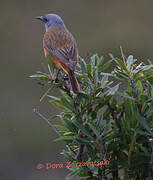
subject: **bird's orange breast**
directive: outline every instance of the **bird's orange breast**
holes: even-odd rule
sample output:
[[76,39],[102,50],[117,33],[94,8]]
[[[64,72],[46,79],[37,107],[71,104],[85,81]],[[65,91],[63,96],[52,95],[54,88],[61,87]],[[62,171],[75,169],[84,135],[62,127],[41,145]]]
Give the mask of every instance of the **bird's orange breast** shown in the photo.
[[52,57],[52,61],[54,62],[56,68],[60,69],[61,67],[67,74],[69,72],[69,68],[59,60],[55,57],[50,55],[46,49],[44,47],[44,53],[47,58],[48,55]]

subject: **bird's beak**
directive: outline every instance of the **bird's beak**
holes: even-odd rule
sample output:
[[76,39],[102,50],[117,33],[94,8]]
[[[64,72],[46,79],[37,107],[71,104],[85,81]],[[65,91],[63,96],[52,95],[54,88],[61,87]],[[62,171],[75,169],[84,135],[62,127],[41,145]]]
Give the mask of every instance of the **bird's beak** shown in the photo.
[[37,16],[36,19],[43,21],[43,16]]

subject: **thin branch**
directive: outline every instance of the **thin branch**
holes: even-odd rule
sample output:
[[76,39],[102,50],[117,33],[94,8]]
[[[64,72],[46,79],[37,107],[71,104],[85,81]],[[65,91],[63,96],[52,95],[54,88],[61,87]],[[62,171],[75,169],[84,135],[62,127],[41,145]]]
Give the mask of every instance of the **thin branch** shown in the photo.
[[[50,119],[48,119],[42,115],[39,111],[39,109],[34,108],[33,111],[35,113],[45,121],[53,130],[60,138],[62,136],[59,132],[49,120]],[[72,151],[75,156],[76,154],[76,153],[72,148],[71,146],[67,144],[66,147],[67,145],[67,149],[68,148]]]
[[49,120],[50,119],[48,119],[42,115],[39,111],[39,109],[34,108],[33,111],[35,113],[45,121],[53,130],[60,138],[61,136],[61,135],[58,131]]
[[[130,167],[131,160],[131,156],[133,149],[134,151],[134,147],[136,140],[136,134],[137,136],[136,131],[132,137],[131,136],[131,140],[130,147],[128,153],[128,167]],[[137,128],[138,123],[136,126]]]
[[126,62],[126,58],[123,52],[122,46],[120,46],[121,54],[122,58],[124,62],[125,64]]

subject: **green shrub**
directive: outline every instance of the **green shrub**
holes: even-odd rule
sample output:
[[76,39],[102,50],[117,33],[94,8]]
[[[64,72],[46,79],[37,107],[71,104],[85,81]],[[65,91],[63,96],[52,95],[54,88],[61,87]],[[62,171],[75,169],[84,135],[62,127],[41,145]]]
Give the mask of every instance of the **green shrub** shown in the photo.
[[[51,59],[48,62],[48,73],[37,72],[37,74],[32,76],[39,79],[43,85],[49,88],[41,99],[48,97],[50,103],[58,108],[63,112],[55,116],[61,120],[61,124],[51,125],[59,136],[55,141],[64,141],[67,149],[62,152],[67,161],[71,162],[71,167],[68,168],[71,172],[67,175],[66,180],[71,180],[73,177],[78,176],[80,180],[125,179],[149,179],[153,178],[153,94],[153,64],[149,60],[146,66],[143,62],[138,64],[131,54],[127,59],[122,52],[122,59],[114,57],[110,54],[111,60],[104,64],[103,61],[103,57],[100,57],[96,54],[90,57],[90,62],[87,64],[81,57],[75,73],[81,85],[81,91],[78,95],[71,93],[68,77],[63,74],[63,72],[60,72],[55,82],[55,78],[57,73],[53,66]],[[60,93],[59,97],[52,96],[50,91],[54,88],[58,89]],[[109,73],[104,72],[111,65],[115,63],[115,67],[113,71]]]

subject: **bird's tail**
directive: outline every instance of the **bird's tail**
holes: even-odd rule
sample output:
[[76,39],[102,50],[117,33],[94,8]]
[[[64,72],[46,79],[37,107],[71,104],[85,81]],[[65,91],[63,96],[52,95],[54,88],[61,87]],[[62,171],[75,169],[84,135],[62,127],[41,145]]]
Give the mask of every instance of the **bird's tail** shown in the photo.
[[72,91],[76,94],[78,94],[80,91],[80,84],[79,84],[77,79],[74,74],[74,72],[70,70],[68,73],[70,81],[72,87]]

